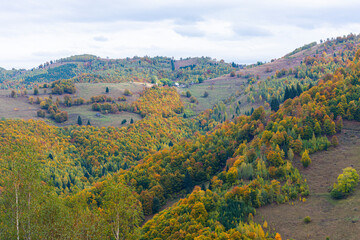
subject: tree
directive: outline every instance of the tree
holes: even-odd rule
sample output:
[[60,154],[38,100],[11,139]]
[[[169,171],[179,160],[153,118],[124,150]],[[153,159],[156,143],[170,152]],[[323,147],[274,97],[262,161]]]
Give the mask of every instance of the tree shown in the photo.
[[336,132],[335,127],[335,123],[331,120],[328,118],[324,121],[324,130],[327,135],[334,135]]
[[77,123],[77,124],[81,126],[82,124],[82,120],[80,116],[78,116]]
[[142,218],[141,204],[129,188],[123,184],[110,181],[104,189],[103,203],[102,207],[104,212],[103,218],[107,221],[108,225],[106,226],[111,232],[113,236],[116,240],[125,239],[139,239],[139,225]]
[[338,139],[335,135],[333,136],[332,136],[331,140],[331,144],[335,147],[339,145]]
[[209,94],[206,90],[203,95],[204,98],[206,98],[210,95]]
[[190,175],[188,171],[186,171],[185,176],[183,183],[183,187],[186,189],[187,193],[190,193],[191,192],[193,187],[193,183]]
[[37,116],[43,118],[45,117],[46,113],[45,111],[40,109],[40,110],[37,111]]
[[35,87],[34,90],[34,95],[38,95],[39,93],[39,91],[37,87]]
[[[53,189],[42,182],[41,171],[40,173],[41,165],[39,159],[44,158],[40,154],[42,150],[37,141],[32,138],[28,138],[24,136],[18,136],[12,140],[12,142],[0,149],[0,153],[4,161],[0,161],[0,168],[2,171],[2,184],[3,190],[0,195],[0,221],[1,228],[5,225],[6,231],[0,230],[0,235],[2,239],[47,239],[52,238],[59,239],[63,239],[65,235],[71,236],[70,224],[68,224],[64,221],[71,219],[63,215],[58,218],[55,215],[62,211],[57,203],[61,200],[56,193],[55,196]],[[57,210],[50,213],[48,208],[57,208]],[[5,207],[5,212],[1,211]]]
[[343,173],[339,175],[337,179],[337,183],[334,183],[333,190],[332,188],[331,195],[332,197],[338,199],[343,198],[350,194],[357,185],[359,181],[359,176],[357,172],[354,168],[350,167],[346,167],[348,168],[343,169]]
[[160,207],[160,201],[158,197],[156,195],[153,199],[153,203],[152,210],[153,214],[157,213],[159,211]]
[[131,118],[130,123],[131,124],[135,123],[134,122],[133,118]]
[[131,91],[129,89],[125,89],[124,91],[124,95],[127,96],[132,96],[133,95]]
[[109,93],[109,89],[110,88],[106,87],[106,93]]
[[301,161],[302,165],[306,168],[307,167],[311,164],[311,160],[309,156],[308,150],[305,150],[302,155]]
[[293,161],[294,157],[294,153],[292,149],[290,148],[289,147],[288,153],[288,157],[290,161]]
[[88,120],[87,125],[87,126],[91,126],[90,120]]
[[12,98],[16,98],[16,94],[17,95],[15,90],[12,90],[11,92],[11,96]]
[[280,104],[277,98],[272,98],[270,105],[272,111],[273,111],[277,112],[279,108]]

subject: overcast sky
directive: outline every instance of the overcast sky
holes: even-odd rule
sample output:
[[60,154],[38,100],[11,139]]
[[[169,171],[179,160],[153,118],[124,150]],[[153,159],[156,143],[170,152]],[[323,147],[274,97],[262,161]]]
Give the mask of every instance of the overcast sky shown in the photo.
[[47,61],[78,54],[93,54],[101,57],[118,58],[137,56],[165,56],[174,57],[209,56],[218,60],[223,59],[228,62],[251,63],[258,61],[266,61],[283,56],[295,48],[311,42],[352,33],[360,34],[360,0],[255,0],[251,1],[231,0],[120,0],[0,0],[0,67],[9,68],[31,68]]

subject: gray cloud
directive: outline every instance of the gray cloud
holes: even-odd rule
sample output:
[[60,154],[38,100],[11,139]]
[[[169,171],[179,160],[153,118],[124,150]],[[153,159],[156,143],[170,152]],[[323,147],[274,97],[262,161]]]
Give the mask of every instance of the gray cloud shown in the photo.
[[263,60],[278,57],[295,48],[306,43],[340,35],[359,32],[360,20],[358,16],[360,2],[356,0],[294,0],[290,1],[276,0],[239,1],[235,0],[170,0],[134,0],[130,1],[120,0],[59,0],[55,1],[41,0],[13,0],[11,1],[0,1],[0,65],[8,68],[25,66],[30,68],[48,60],[86,52],[101,56],[122,57],[129,55],[164,55],[181,57],[181,53],[194,56],[209,56],[230,61],[246,62],[254,59]]

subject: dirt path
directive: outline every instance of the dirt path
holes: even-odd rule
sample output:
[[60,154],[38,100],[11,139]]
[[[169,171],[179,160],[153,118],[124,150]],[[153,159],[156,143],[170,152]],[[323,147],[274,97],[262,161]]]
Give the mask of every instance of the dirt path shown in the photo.
[[[307,180],[310,188],[310,195],[305,203],[298,201],[294,202],[294,205],[288,203],[279,205],[272,205],[257,209],[257,214],[255,219],[260,222],[267,220],[270,228],[274,229],[282,235],[283,239],[294,239],[298,240],[307,239],[326,239],[327,236],[332,240],[344,239],[349,240],[360,240],[360,185],[356,188],[354,194],[343,200],[332,200],[328,191],[329,187],[336,181],[337,177],[345,167],[352,166],[360,173],[360,123],[354,122],[345,122],[343,132],[338,136],[340,144],[337,148],[332,148],[327,151],[319,152],[311,155],[312,163],[308,169],[301,168],[299,163],[295,163]],[[302,223],[305,216],[311,216],[312,222],[308,224]]]

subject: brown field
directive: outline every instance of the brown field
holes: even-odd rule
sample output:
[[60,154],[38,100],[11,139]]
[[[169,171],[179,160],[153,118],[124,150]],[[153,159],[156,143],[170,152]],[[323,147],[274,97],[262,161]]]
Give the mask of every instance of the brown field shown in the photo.
[[[342,173],[342,168],[352,166],[360,173],[360,123],[356,122],[345,122],[343,132],[338,135],[340,145],[327,151],[319,152],[311,155],[312,163],[306,170],[299,163],[299,158],[294,160],[296,165],[307,180],[310,190],[310,195],[305,203],[298,201],[277,205],[273,205],[267,206],[257,209],[256,220],[261,223],[265,220],[268,222],[270,229],[274,229],[282,235],[283,239],[294,239],[298,240],[313,239],[326,239],[327,236],[332,240],[356,240],[360,239],[360,185],[355,189],[354,193],[346,199],[340,200],[334,200],[330,197],[329,188],[336,180],[338,175]],[[312,221],[306,225],[302,220],[309,215]]]

